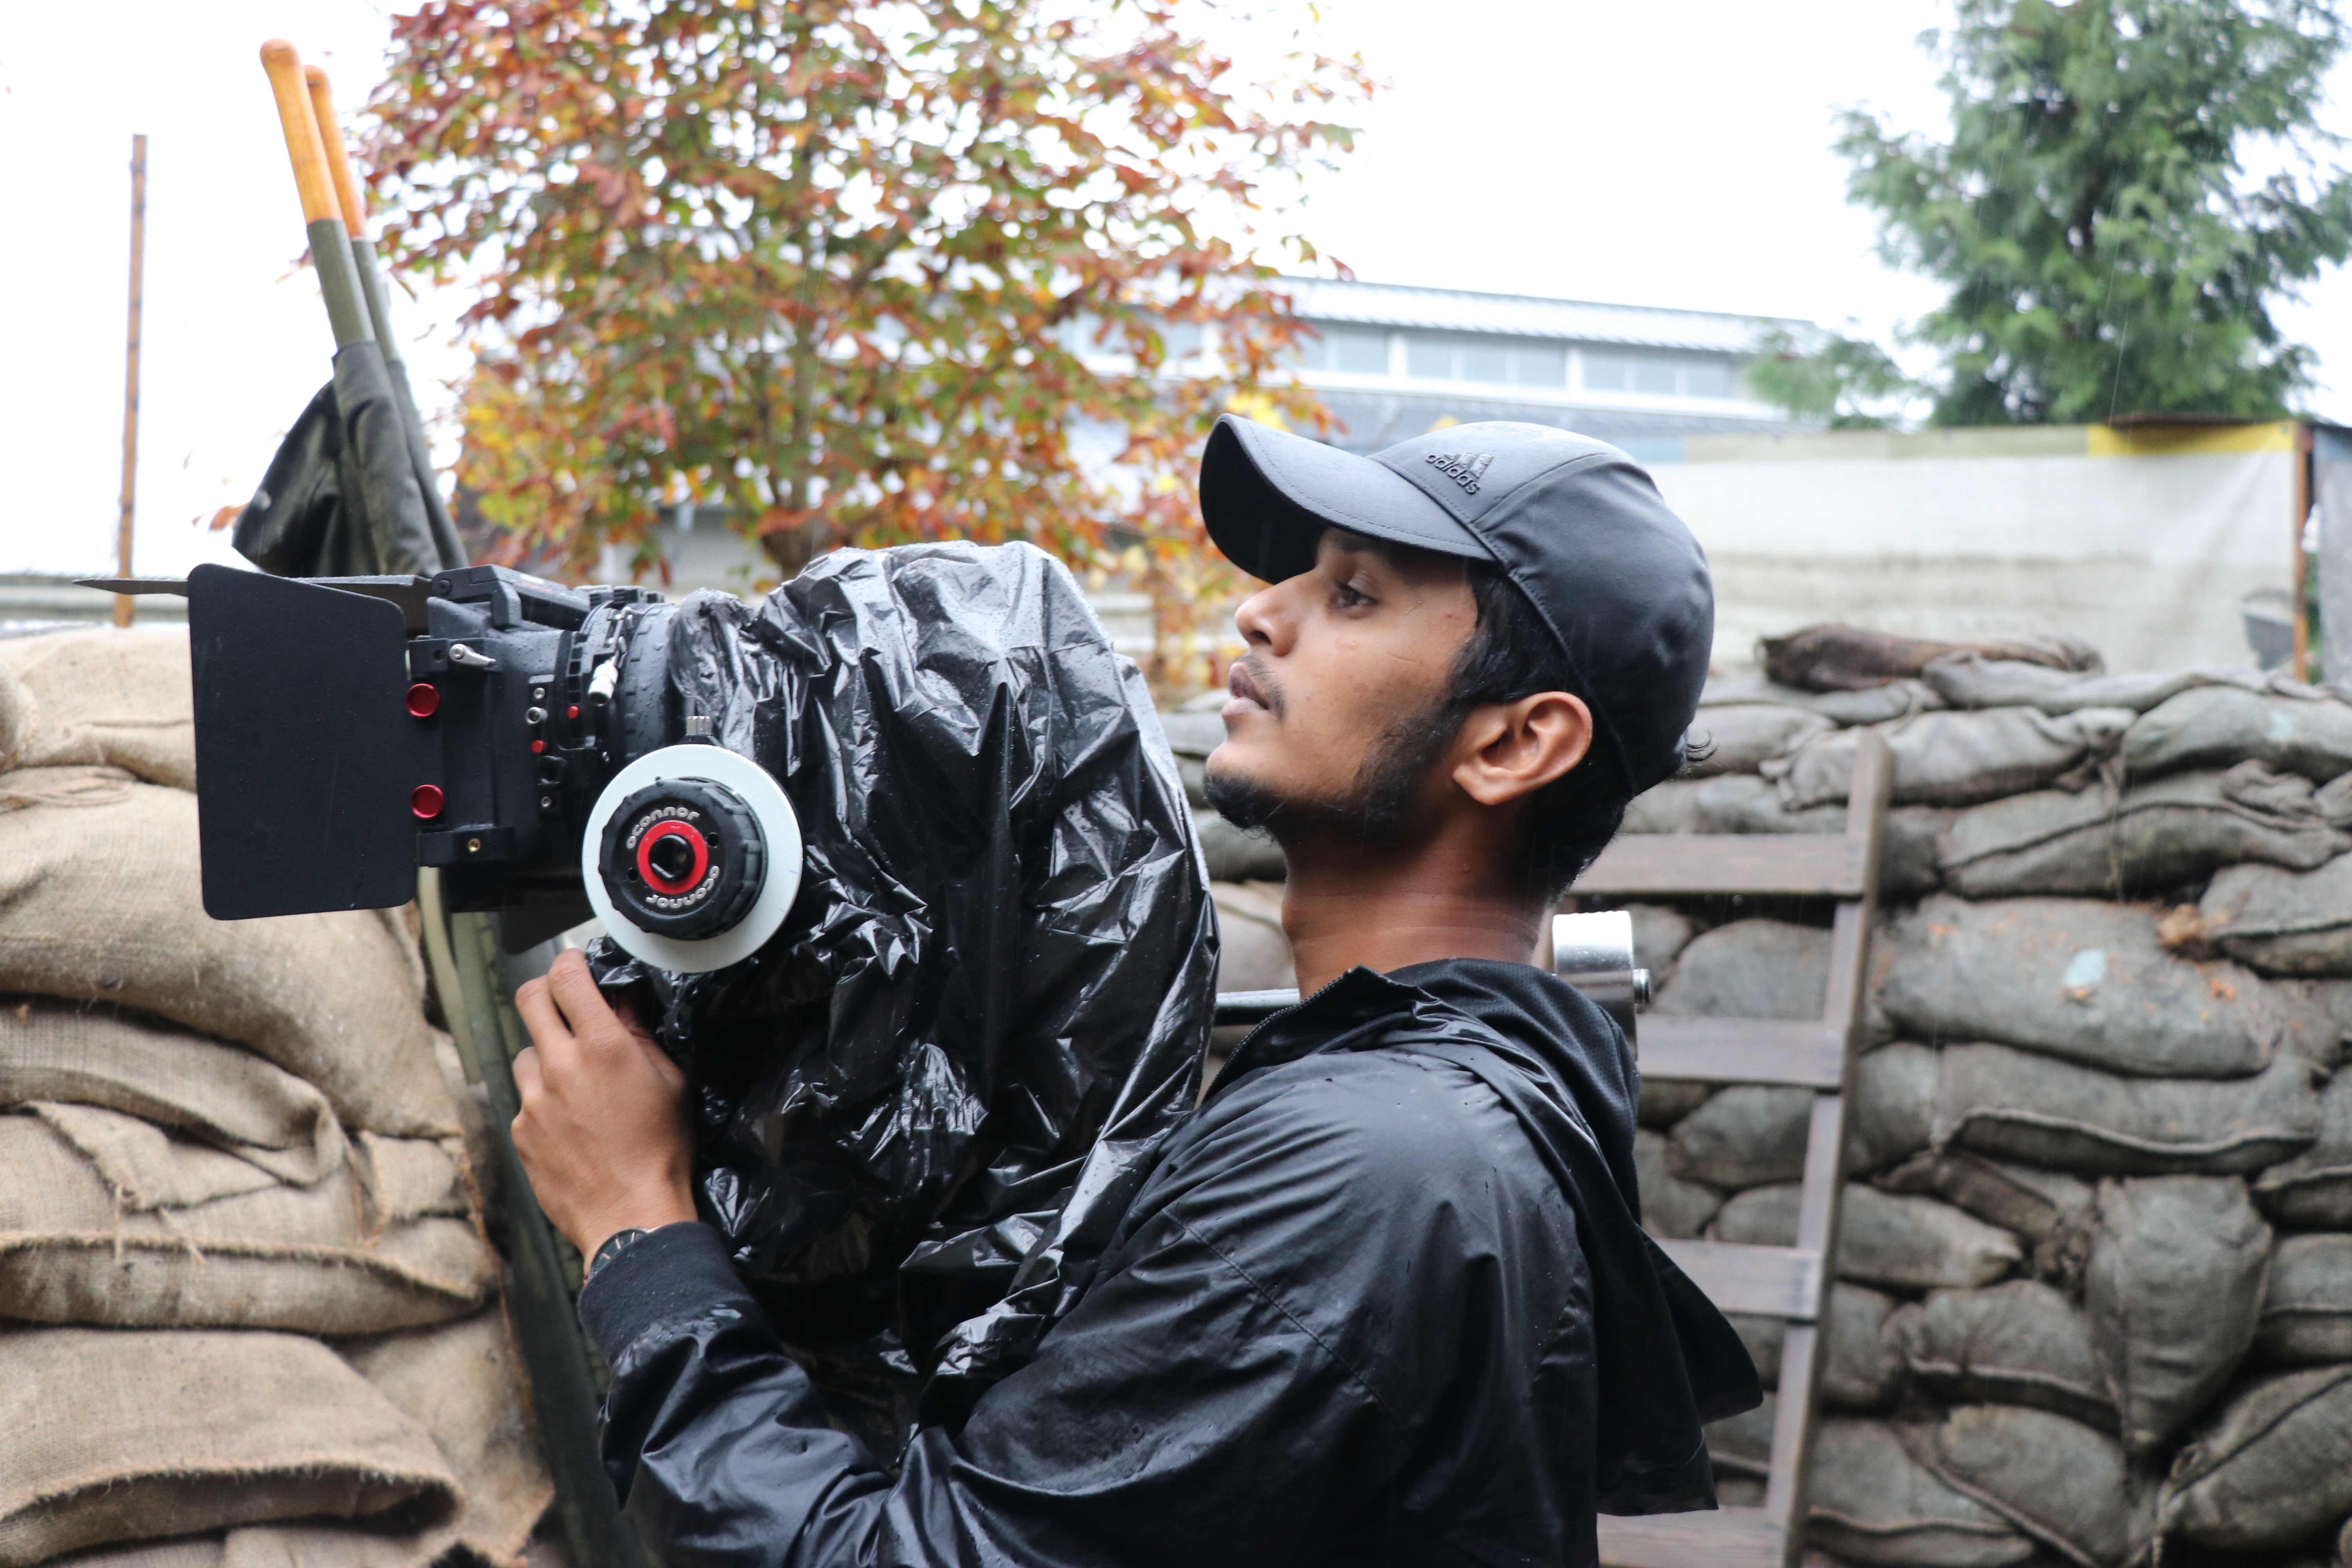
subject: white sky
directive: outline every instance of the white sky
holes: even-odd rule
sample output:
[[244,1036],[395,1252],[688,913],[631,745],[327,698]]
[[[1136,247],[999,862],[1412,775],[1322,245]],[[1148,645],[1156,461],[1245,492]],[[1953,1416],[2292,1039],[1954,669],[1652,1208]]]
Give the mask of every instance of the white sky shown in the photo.
[[[1835,110],[1858,103],[1890,112],[1905,128],[1939,127],[1943,104],[1916,35],[1947,18],[1937,0],[1683,0],[1670,6],[1584,0],[1339,0],[1323,7],[1326,46],[1357,49],[1390,89],[1358,116],[1367,132],[1341,174],[1318,181],[1295,221],[1326,253],[1370,280],[1793,316],[1884,334],[1935,300],[1933,285],[1890,273],[1870,256],[1871,222],[1843,202],[1844,165],[1829,152]],[[279,437],[329,372],[330,337],[310,274],[289,272],[303,244],[299,215],[257,47],[281,34],[331,70],[344,105],[361,102],[378,79],[393,5],[362,0],[120,0],[100,37],[79,7],[9,6],[0,31],[0,571],[110,571],[120,475],[130,134],[151,136],[137,571],[163,574],[232,554],[196,522],[248,497]],[[2352,281],[2331,273],[2284,315],[2292,332],[2321,352],[2317,413],[2352,421]],[[399,300],[421,401],[439,405],[466,362],[450,327],[457,301]],[[2352,126],[2352,67],[2335,79],[2329,122]]]

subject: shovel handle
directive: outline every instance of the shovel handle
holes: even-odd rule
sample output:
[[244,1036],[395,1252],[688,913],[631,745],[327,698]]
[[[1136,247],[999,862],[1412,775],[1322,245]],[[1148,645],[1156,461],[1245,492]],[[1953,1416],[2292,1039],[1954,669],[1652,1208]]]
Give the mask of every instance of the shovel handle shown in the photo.
[[261,47],[261,60],[269,78],[304,215],[305,224],[338,216],[337,207],[298,51],[291,43],[282,38],[269,40]]
[[355,242],[367,240],[367,216],[363,195],[356,181],[333,105],[328,75],[321,66],[306,64],[302,71],[326,165],[348,234]]

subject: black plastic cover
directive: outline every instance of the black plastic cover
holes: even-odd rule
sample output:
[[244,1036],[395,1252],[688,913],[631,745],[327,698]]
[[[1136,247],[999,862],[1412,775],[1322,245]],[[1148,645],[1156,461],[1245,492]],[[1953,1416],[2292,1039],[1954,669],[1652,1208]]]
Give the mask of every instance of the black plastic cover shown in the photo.
[[602,942],[590,954],[607,987],[635,987],[662,1043],[688,1069],[697,1095],[698,1199],[745,1277],[809,1362],[836,1415],[888,1453],[923,1407],[945,1415],[1024,1360],[1083,1286],[1164,1136],[1193,1102],[1210,1021],[1217,950],[1213,909],[1182,785],[1138,669],[1114,650],[1066,568],[1032,546],[949,543],[828,554],[752,610],[728,595],[692,595],[670,626],[668,677],[682,710],[712,715],[718,742],[764,765],[789,795],[806,841],[803,890],[782,931],[752,960],[702,976],[650,972]]

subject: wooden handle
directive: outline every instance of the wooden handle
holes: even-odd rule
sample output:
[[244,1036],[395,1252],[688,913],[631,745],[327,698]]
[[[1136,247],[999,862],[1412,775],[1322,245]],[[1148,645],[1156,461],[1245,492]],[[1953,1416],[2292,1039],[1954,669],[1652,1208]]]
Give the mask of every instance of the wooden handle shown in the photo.
[[322,67],[310,63],[302,69],[327,167],[349,236],[357,242],[367,239],[367,218],[363,196],[354,176],[333,106],[328,77]]
[[261,60],[269,78],[307,224],[339,216],[311,105],[305,85],[299,56],[290,41],[272,38],[261,47]]

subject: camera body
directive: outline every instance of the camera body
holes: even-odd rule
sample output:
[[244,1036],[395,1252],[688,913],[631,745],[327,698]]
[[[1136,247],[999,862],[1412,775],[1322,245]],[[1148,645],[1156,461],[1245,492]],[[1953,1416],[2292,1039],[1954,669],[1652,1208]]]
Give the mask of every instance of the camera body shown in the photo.
[[[800,874],[799,831],[780,787],[755,765],[709,743],[709,718],[682,712],[668,675],[668,639],[677,607],[635,586],[572,589],[506,568],[478,565],[425,576],[290,580],[205,565],[188,578],[205,907],[220,920],[403,904],[413,895],[416,867],[438,868],[447,909],[499,911],[505,945],[517,950],[596,915],[626,950],[673,970],[714,967],[754,948],[774,929]],[[767,927],[746,946],[746,922]]]

